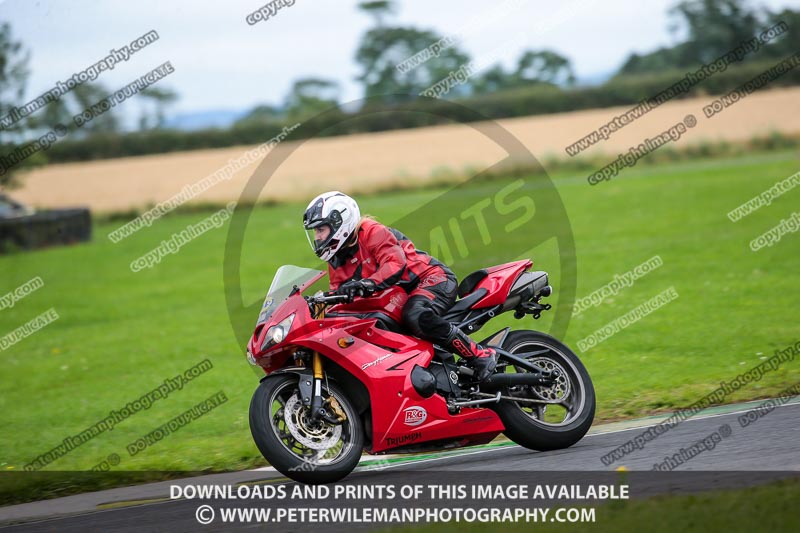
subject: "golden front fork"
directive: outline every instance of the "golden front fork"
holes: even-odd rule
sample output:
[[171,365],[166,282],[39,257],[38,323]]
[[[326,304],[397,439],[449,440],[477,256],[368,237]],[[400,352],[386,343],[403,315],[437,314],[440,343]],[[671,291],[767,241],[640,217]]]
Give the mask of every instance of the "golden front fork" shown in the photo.
[[[312,365],[314,379],[313,380],[312,398],[310,408],[311,419],[316,420],[325,412],[322,408],[323,399],[322,401],[321,385],[323,377],[323,367],[322,358],[316,350],[313,354]],[[324,312],[325,306],[321,303],[315,310],[315,319],[320,319],[324,318]]]
[[[316,350],[313,354],[313,372],[315,380],[321,380],[323,377],[323,367],[322,358]],[[314,311],[314,319],[319,320],[324,318],[325,304],[317,304]]]
[[324,409],[322,408],[323,402],[321,388],[323,373],[322,357],[315,351],[313,355],[313,373],[312,394],[310,406],[310,416],[312,421],[318,420],[324,413]]
[[316,350],[313,354],[313,374],[315,379],[320,380],[323,378],[323,367],[322,358]]

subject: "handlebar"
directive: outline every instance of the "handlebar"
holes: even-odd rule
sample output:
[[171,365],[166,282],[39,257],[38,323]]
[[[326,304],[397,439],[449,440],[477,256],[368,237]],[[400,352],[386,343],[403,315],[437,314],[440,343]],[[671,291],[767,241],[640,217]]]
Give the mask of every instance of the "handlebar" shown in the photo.
[[334,293],[335,292],[323,292],[322,294],[305,297],[309,303],[346,303],[348,300],[347,296]]

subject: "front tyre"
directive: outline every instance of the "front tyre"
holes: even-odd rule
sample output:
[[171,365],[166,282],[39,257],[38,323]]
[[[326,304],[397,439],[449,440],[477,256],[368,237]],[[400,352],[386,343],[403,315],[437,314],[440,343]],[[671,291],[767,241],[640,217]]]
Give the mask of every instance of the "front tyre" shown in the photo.
[[345,421],[339,424],[332,424],[324,420],[312,421],[308,416],[309,408],[303,406],[298,386],[298,375],[285,374],[266,378],[256,390],[251,401],[249,417],[251,433],[258,448],[266,460],[281,473],[298,482],[316,484],[335,482],[345,477],[357,466],[364,445],[364,434],[362,422],[353,404],[335,383],[323,381],[322,393],[325,407],[331,415],[344,414]]
[[[554,384],[550,387],[525,385],[505,387],[502,395],[535,400],[531,402],[503,400],[494,408],[506,427],[504,434],[516,443],[532,450],[544,451],[567,448],[580,440],[589,429],[593,421],[596,401],[594,389],[588,373],[579,358],[565,345],[551,336],[536,331],[512,331],[506,338],[502,346],[504,350],[535,364],[546,371],[558,370],[560,375]],[[498,372],[527,372],[524,368],[505,363],[501,356],[498,362]]]

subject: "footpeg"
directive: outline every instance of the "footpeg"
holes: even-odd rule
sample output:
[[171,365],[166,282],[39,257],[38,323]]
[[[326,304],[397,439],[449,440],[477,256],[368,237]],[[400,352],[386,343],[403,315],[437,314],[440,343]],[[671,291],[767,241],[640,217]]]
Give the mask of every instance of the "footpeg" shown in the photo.
[[531,314],[534,319],[539,319],[542,311],[546,311],[552,308],[551,304],[542,304],[535,300],[533,301],[523,302],[517,306],[514,315],[515,318],[519,319],[523,318],[527,314]]

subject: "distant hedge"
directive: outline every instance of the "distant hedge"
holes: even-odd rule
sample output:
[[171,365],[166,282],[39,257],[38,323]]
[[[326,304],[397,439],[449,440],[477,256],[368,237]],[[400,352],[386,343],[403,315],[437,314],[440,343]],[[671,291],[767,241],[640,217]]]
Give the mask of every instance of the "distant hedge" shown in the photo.
[[90,210],[83,208],[39,211],[33,214],[12,218],[0,218],[0,254],[6,253],[20,249],[30,249],[89,241],[91,237],[92,224]]
[[[675,70],[649,76],[618,77],[600,86],[564,90],[551,86],[533,86],[477,97],[458,100],[459,103],[492,119],[543,114],[635,104],[643,99],[652,97],[683,78],[687,72]],[[50,162],[78,161],[262,143],[277,135],[287,123],[263,123],[236,127],[226,130],[214,129],[192,132],[161,130],[123,134],[104,134],[76,140],[63,139],[50,147],[46,154]],[[389,107],[366,107],[356,113],[332,112],[325,116],[331,126],[320,134],[328,136],[411,128],[466,121],[474,118],[467,111],[437,100],[419,99],[409,104],[420,113],[393,110]],[[777,59],[742,64],[728,69],[703,80],[675,98],[723,94],[745,83],[776,64]],[[770,83],[769,87],[800,85],[800,69],[793,69]]]

